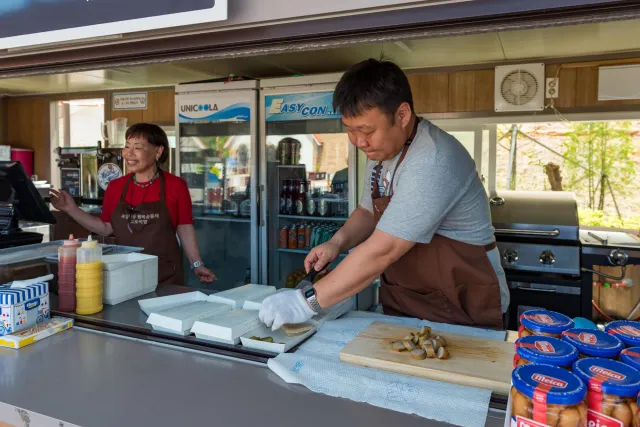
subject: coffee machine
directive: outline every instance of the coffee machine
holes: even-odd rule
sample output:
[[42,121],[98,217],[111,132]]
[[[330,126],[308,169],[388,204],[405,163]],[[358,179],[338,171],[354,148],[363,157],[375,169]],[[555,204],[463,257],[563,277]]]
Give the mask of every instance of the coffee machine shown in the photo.
[[97,176],[99,191],[99,197],[103,199],[104,193],[109,183],[113,180],[122,176],[126,173],[122,150],[125,144],[125,135],[127,127],[127,118],[115,118],[115,119],[107,121],[101,125],[101,131],[104,141],[104,146],[99,141],[98,158],[98,171]]
[[99,194],[97,181],[98,171],[98,153],[99,147],[59,147],[54,150],[58,156],[57,161],[60,172],[60,188],[68,193],[79,203],[83,199],[96,200]]

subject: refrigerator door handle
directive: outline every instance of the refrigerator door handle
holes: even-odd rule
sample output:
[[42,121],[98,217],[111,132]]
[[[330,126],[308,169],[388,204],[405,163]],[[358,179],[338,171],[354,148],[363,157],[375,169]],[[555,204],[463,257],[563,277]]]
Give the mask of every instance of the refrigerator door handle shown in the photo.
[[258,212],[257,219],[257,223],[259,227],[264,226],[264,224],[261,207],[262,194],[264,191],[265,187],[264,185],[260,185],[258,186],[258,190],[256,193],[256,200],[257,214]]

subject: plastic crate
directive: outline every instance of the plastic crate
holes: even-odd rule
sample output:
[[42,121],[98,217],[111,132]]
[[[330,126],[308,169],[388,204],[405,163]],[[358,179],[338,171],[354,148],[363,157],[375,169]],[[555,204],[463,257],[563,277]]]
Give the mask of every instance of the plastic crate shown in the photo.
[[128,253],[130,254],[108,255],[103,256],[103,303],[109,305],[115,305],[128,300],[138,297],[156,290],[158,283],[158,258],[155,256],[137,253]]

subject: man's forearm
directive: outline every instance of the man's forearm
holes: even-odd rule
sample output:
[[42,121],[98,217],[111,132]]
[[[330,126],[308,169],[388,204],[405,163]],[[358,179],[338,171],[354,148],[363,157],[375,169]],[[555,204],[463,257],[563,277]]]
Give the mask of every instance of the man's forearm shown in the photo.
[[201,260],[197,244],[197,240],[195,232],[194,226],[190,224],[182,224],[177,226],[177,232],[185,254],[190,264]]
[[350,216],[347,221],[334,236],[331,240],[332,240],[338,244],[342,253],[349,251],[369,238],[375,229],[375,223],[373,213],[362,207],[358,206]]
[[415,243],[397,238],[377,230],[367,241],[360,245],[353,251],[330,273],[315,284],[318,302],[322,308],[327,308],[363,290],[389,266],[411,249]]
[[113,230],[111,224],[103,222],[99,217],[89,214],[76,206],[67,212],[69,216],[70,216],[83,227],[93,233],[98,234],[102,236],[109,236],[113,234]]

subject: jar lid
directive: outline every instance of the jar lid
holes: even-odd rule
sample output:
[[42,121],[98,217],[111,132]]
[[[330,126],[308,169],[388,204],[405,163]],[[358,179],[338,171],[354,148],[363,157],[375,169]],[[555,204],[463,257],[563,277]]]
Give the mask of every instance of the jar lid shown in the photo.
[[573,320],[562,314],[547,310],[530,310],[523,313],[520,317],[520,321],[523,326],[533,331],[538,332],[554,334],[560,334],[565,330],[573,328],[574,324]]
[[578,351],[571,345],[557,338],[542,336],[527,336],[517,340],[515,344],[516,352],[520,357],[524,358],[533,363],[551,364],[561,366],[571,366],[578,357]]
[[529,364],[520,366],[513,370],[512,375],[512,380],[514,387],[528,398],[533,399],[535,394],[544,393],[547,403],[569,406],[577,404],[583,401],[586,395],[586,388],[582,381],[575,375],[565,369],[555,366],[540,364]]
[[640,347],[633,347],[622,350],[620,354],[620,360],[623,362],[628,364],[636,369],[640,369]]
[[632,321],[623,320],[619,321],[615,321],[610,323],[606,326],[605,331],[610,334],[615,335],[626,344],[634,346],[640,346],[640,322]]
[[579,376],[589,387],[592,391],[624,397],[637,396],[640,391],[640,372],[632,367],[620,362],[608,359],[592,358],[585,358],[574,363],[573,368],[573,372]]
[[598,330],[588,329],[571,329],[562,333],[562,339],[576,347],[581,353],[589,356],[611,358],[618,356],[625,347],[621,340],[614,336]]

